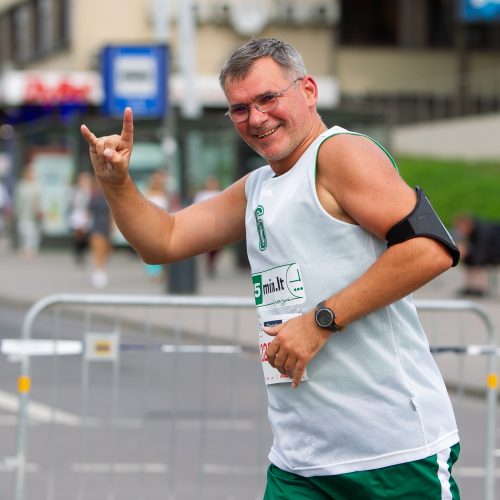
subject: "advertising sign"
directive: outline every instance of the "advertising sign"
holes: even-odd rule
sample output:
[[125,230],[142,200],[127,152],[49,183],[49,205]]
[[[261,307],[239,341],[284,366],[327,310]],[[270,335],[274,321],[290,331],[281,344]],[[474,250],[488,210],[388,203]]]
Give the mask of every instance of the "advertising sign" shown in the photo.
[[108,46],[103,49],[102,56],[102,68],[105,97],[104,102],[104,112],[111,116],[120,117],[127,106],[133,107],[135,117],[158,118],[164,115],[167,109],[167,47],[160,45],[138,45],[136,46]]
[[43,234],[51,236],[57,236],[69,234],[70,229],[68,223],[68,216],[71,200],[71,185],[74,169],[74,162],[70,152],[40,152],[33,156],[33,163],[37,180],[40,186],[42,210],[43,214],[42,227]]
[[461,0],[461,16],[464,21],[500,21],[500,0]]
[[90,104],[97,105],[102,103],[102,87],[101,76],[96,72],[60,71],[43,70],[37,71],[25,71],[9,70],[4,72],[0,78],[0,102],[13,106],[21,106],[26,104],[43,105],[76,104]]

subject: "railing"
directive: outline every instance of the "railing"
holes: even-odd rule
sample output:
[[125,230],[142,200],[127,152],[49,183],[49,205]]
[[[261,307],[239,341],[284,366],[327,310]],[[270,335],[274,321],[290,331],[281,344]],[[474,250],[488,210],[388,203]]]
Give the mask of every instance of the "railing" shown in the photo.
[[[240,386],[248,375],[243,373],[247,359],[250,366],[258,365],[253,358],[257,350],[253,345],[254,331],[257,327],[253,300],[244,298],[122,295],[54,295],[41,300],[32,306],[25,317],[20,342],[9,347],[11,356],[18,356],[20,361],[17,451],[13,466],[15,473],[15,500],[25,500],[27,476],[30,466],[28,458],[28,425],[30,418],[30,393],[33,359],[38,359],[34,351],[36,326],[50,309],[54,309],[49,342],[37,347],[50,356],[54,366],[43,376],[48,377],[52,402],[56,402],[60,396],[55,388],[61,386],[59,360],[65,354],[82,357],[80,376],[80,414],[51,409],[46,421],[80,429],[79,454],[84,459],[89,451],[88,430],[99,424],[106,427],[111,457],[109,463],[99,465],[108,478],[108,499],[115,498],[117,474],[122,470],[133,470],[144,475],[154,470],[160,475],[169,477],[168,498],[172,498],[184,488],[176,478],[179,470],[174,451],[180,449],[179,436],[183,435],[178,415],[186,401],[184,391],[176,382],[183,378],[184,358],[192,353],[200,357],[195,369],[197,375],[200,405],[196,410],[199,439],[195,479],[186,486],[197,499],[205,498],[212,492],[222,498],[217,485],[207,485],[207,474],[224,474],[228,483],[237,488],[243,478],[255,473],[255,477],[262,477],[266,462],[264,441],[271,438],[265,429],[265,394],[258,381],[249,385],[252,395],[247,397],[260,411],[251,411],[239,400]],[[488,314],[475,303],[467,301],[433,301],[415,301],[425,327],[426,315],[431,318],[431,326],[426,327],[435,356],[448,353],[458,358],[487,358],[486,382],[479,380],[486,398],[485,500],[493,500],[495,492],[495,435],[497,391],[496,358],[499,353],[494,327]],[[145,440],[149,431],[144,398],[155,378],[164,378],[169,390],[168,410],[170,459],[161,462],[117,465],[114,460],[119,442],[118,424],[123,425],[118,410],[120,402],[120,377],[126,376],[119,366],[126,353],[141,352],[142,365],[134,364],[127,369],[141,373],[142,386],[137,390],[140,410],[134,424],[140,439]],[[89,415],[92,409],[91,368],[98,366],[101,376],[104,365],[95,361],[109,361],[107,377],[111,382],[110,409],[106,418]],[[227,464],[205,463],[211,451],[212,432],[217,425],[232,433],[226,453],[231,460]],[[210,413],[210,399],[219,397],[210,384],[209,359],[218,358],[218,390],[228,393],[228,409],[214,417]],[[257,447],[254,463],[237,464],[235,442],[242,438],[237,432],[243,428],[252,429],[252,436],[248,436],[247,447]],[[467,313],[471,318],[467,322],[472,325],[475,342],[463,338],[457,346],[457,333],[445,316],[456,316]],[[73,467],[76,479],[74,484],[75,498],[83,500],[88,489],[84,477],[90,466],[83,461]],[[55,452],[47,460],[55,462],[48,466],[46,499],[54,498],[58,475]],[[61,338],[65,320],[81,326],[84,336],[71,341]],[[250,478],[246,489],[255,499],[263,486],[261,479]],[[177,354],[160,363],[162,369],[156,372],[154,353]],[[463,393],[464,373],[460,366],[458,374],[453,376],[459,392]],[[127,386],[127,399],[132,397],[133,387],[140,382],[134,378]],[[486,342],[477,345],[479,324]],[[433,342],[434,328],[438,323],[441,330]],[[147,450],[147,441],[141,441],[140,447],[144,455]],[[445,380],[450,367],[444,366]],[[2,344],[2,352],[6,353],[7,345]]]

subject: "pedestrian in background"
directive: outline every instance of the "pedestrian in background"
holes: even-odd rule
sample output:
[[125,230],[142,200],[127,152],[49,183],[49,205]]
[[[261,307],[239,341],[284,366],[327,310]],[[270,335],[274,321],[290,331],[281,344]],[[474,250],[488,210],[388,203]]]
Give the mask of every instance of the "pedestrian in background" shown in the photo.
[[107,267],[111,249],[111,235],[112,219],[110,210],[99,183],[95,179],[92,184],[92,191],[88,207],[91,220],[90,231],[90,246],[92,270],[91,273],[91,283],[96,288],[102,288],[107,286],[109,280],[108,276]]
[[[220,184],[219,179],[215,176],[211,175],[205,180],[204,187],[196,193],[193,199],[193,203],[199,203],[209,199],[215,196],[220,193]],[[219,253],[219,249],[213,249],[206,253],[207,273],[209,277],[214,277],[216,273],[216,260]]]
[[24,167],[21,178],[15,187],[14,202],[18,244],[20,255],[27,258],[31,258],[39,253],[41,224],[43,218],[40,188],[36,180],[35,172],[33,164],[29,163]]
[[[300,54],[291,46],[277,39],[252,39],[233,53],[221,71],[220,82],[230,107],[226,113],[238,133],[268,164],[251,172],[216,196],[172,214],[153,206],[137,189],[128,171],[133,145],[133,110],[125,109],[121,134],[98,138],[83,124],[81,130],[88,143],[92,163],[122,233],[146,261],[168,263],[246,239],[259,322],[258,333],[269,403],[268,415],[274,435],[267,478],[265,500],[342,498],[351,500],[416,498],[423,500],[459,499],[458,487],[451,473],[459,452],[459,438],[452,406],[410,294],[458,262],[458,250],[420,189],[411,189],[400,176],[390,155],[372,139],[336,126],[328,129],[317,112],[318,88],[315,78],[307,72]],[[408,216],[417,211],[425,228],[408,232]]]
[[[151,174],[145,194],[146,198],[159,207],[165,210],[169,209],[169,202],[167,194],[167,175],[165,170],[159,170]],[[149,264],[145,263],[145,269],[150,280],[156,282],[160,282],[164,280],[164,266],[161,264]]]
[[12,211],[11,200],[7,189],[2,179],[0,177],[0,252],[3,252],[7,250],[9,246],[8,235],[8,228],[10,220],[12,216]]
[[489,269],[500,264],[500,223],[491,221],[481,220],[480,218],[467,215],[460,215],[455,218],[455,229],[458,235],[458,244],[461,249],[462,259],[465,268],[464,287],[458,291],[459,296],[482,297],[490,295]]
[[89,205],[92,193],[92,184],[93,180],[91,174],[87,172],[80,172],[77,176],[76,182],[72,190],[69,220],[73,236],[73,250],[76,264],[82,264],[84,261],[84,257],[89,245],[89,233],[91,226],[91,218],[89,210]]

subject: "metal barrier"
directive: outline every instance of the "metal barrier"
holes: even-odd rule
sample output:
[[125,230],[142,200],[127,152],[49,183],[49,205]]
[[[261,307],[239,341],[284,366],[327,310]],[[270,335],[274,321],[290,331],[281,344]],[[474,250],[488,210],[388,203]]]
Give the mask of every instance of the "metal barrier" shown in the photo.
[[[51,406],[45,408],[45,422],[52,424],[47,439],[54,452],[45,457],[44,484],[36,484],[37,500],[44,485],[47,500],[56,498],[58,485],[70,481],[69,491],[79,500],[103,498],[127,498],[123,493],[118,497],[117,475],[126,475],[129,479],[126,487],[135,500],[150,498],[197,498],[255,499],[262,495],[270,436],[266,418],[265,390],[261,380],[260,365],[254,358],[259,351],[253,345],[257,324],[253,299],[222,297],[103,295],[84,295],[66,294],[47,297],[34,304],[25,317],[20,343],[10,347],[10,355],[19,357],[21,367],[18,385],[19,396],[17,454],[12,465],[15,471],[15,500],[27,500],[27,477],[35,466],[28,461],[28,423],[33,414],[29,401],[32,379],[36,379],[32,364],[39,354],[49,355],[52,365],[39,368],[40,378],[46,378]],[[477,330],[472,345],[464,339],[457,346],[457,331],[451,331],[448,321],[438,333],[426,326],[435,354],[451,353],[456,357],[488,357],[486,393],[487,397],[486,427],[485,500],[495,500],[495,435],[497,391],[496,358],[499,353],[492,323],[487,313],[475,303],[467,301],[434,301],[415,301],[425,327],[425,314],[432,314],[435,326],[435,313],[457,315],[466,312],[477,319],[486,337],[485,344],[477,345]],[[70,478],[62,478],[56,456],[59,435],[69,430],[77,430],[79,437],[71,436],[66,455],[80,458],[82,462],[71,464]],[[49,309],[55,309],[50,324],[53,338],[34,340],[35,320],[39,323]],[[99,383],[110,381],[110,395],[98,394],[99,399],[92,400],[91,379],[94,370]],[[116,463],[119,446],[136,447],[136,463]],[[160,393],[163,385],[168,385],[167,400],[155,399],[155,409],[148,409],[149,388]],[[68,370],[68,365],[60,366],[65,355],[83,357],[79,373]],[[130,352],[141,352],[142,365],[123,363]],[[107,457],[104,462],[86,462],[92,449]],[[60,396],[59,391],[65,390],[65,404],[71,399],[70,407],[64,410],[56,409]],[[458,392],[464,394],[464,372],[459,363]],[[73,379],[80,381],[79,402],[73,387]],[[127,384],[127,400],[120,391],[122,377]],[[128,432],[139,440],[133,446],[125,438]],[[81,326],[84,337],[72,331],[76,323]],[[210,483],[207,477],[225,477],[224,486],[215,479]],[[60,377],[63,371],[70,387],[65,389]],[[217,463],[217,451],[222,453],[226,463]],[[237,457],[240,446],[246,447],[245,457]],[[157,460],[147,463],[149,448]],[[122,418],[119,409],[126,409],[130,417]],[[66,426],[57,434],[54,425]],[[101,411],[100,415],[90,415],[91,409]],[[132,395],[138,396],[137,405],[132,404]],[[450,366],[443,366],[445,379]],[[136,478],[134,487],[129,476]],[[104,431],[97,437],[97,429]]]

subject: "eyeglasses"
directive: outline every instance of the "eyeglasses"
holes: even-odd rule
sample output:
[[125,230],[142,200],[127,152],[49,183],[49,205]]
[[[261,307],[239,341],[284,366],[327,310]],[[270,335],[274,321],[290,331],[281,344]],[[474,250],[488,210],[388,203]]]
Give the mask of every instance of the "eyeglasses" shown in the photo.
[[228,116],[233,123],[240,123],[245,121],[248,119],[251,106],[253,106],[259,111],[265,113],[270,112],[278,106],[279,102],[278,98],[284,94],[298,81],[303,79],[305,77],[298,77],[285,89],[275,93],[270,93],[259,97],[247,106],[242,104],[230,107],[224,116]]

